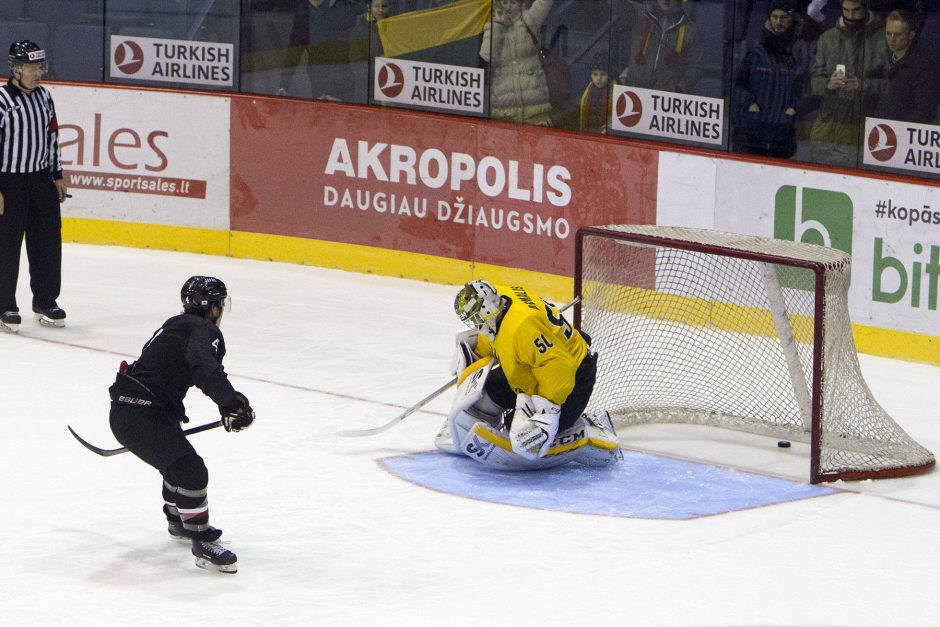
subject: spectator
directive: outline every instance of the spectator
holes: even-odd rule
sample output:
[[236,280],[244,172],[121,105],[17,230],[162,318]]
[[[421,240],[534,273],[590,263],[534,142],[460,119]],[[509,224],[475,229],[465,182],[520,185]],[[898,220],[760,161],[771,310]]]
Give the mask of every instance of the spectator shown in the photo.
[[349,58],[351,62],[369,61],[375,57],[384,55],[378,31],[378,22],[389,15],[389,5],[388,0],[370,0],[369,6],[365,12],[357,16],[351,31],[349,51]]
[[67,196],[67,187],[63,177],[58,139],[58,123],[52,95],[40,83],[47,70],[45,51],[35,42],[25,40],[12,43],[9,50],[11,79],[0,90],[0,330],[15,332],[21,323],[16,297],[21,247],[25,235],[34,318],[42,326],[65,327],[66,312],[55,302],[60,294],[62,249],[60,204]]
[[581,97],[580,104],[580,130],[606,133],[611,101],[611,92],[608,68],[608,52],[604,50],[598,52],[594,55],[591,67],[591,80],[586,87]]
[[916,23],[913,13],[903,10],[894,10],[886,17],[885,34],[888,57],[888,64],[885,71],[884,89],[872,117],[910,122],[931,123],[936,120],[940,88],[935,62],[911,47],[916,33]]
[[292,85],[298,67],[302,66],[305,56],[307,72],[310,83],[309,91],[301,95],[325,100],[349,100],[352,96],[353,83],[348,77],[349,49],[349,33],[364,4],[358,0],[297,0],[293,24],[291,28],[278,95],[299,95],[299,88]]
[[801,24],[795,0],[776,0],[770,4],[763,40],[746,54],[735,83],[735,149],[742,152],[780,158],[791,158],[796,150],[796,107],[798,99],[798,63],[792,50]]
[[371,100],[373,93],[373,70],[375,57],[385,56],[378,30],[378,22],[388,16],[389,7],[388,0],[370,0],[367,10],[358,16],[352,29],[349,44],[349,59],[352,66],[354,88],[356,93],[355,102],[367,102],[366,98]]
[[698,29],[682,9],[679,0],[657,0],[648,8],[636,0],[619,0],[619,6],[627,22],[634,25],[631,36],[632,54],[629,64],[621,72],[619,78],[621,83],[638,87],[678,93],[692,93],[702,75],[704,51]]
[[537,36],[552,7],[554,0],[534,0],[528,8],[522,0],[494,0],[492,18],[484,27],[480,56],[490,67],[490,115],[491,119],[547,126],[552,125],[552,107],[546,78],[541,63]]
[[871,109],[873,99],[880,93],[885,64],[883,23],[880,17],[867,9],[867,0],[841,0],[842,14],[834,27],[822,33],[817,46],[816,60],[811,73],[812,92],[820,97],[820,109],[810,132],[810,137],[813,144],[813,159],[817,162],[850,167],[857,165],[857,151],[861,135],[865,112]]

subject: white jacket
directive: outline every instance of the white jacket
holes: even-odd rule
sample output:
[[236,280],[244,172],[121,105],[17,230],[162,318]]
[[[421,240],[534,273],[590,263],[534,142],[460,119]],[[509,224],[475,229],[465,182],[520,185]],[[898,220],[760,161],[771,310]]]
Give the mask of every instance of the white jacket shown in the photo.
[[489,64],[491,75],[491,118],[533,124],[550,124],[552,110],[548,87],[540,59],[538,47],[534,40],[538,35],[552,7],[554,0],[536,0],[510,23],[490,21],[484,27],[480,57]]

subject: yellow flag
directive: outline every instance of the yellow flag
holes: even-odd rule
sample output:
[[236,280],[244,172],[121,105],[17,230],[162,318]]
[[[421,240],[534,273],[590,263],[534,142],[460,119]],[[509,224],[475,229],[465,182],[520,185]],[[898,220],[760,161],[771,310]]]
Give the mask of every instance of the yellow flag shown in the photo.
[[484,25],[491,15],[491,0],[456,0],[455,2],[435,8],[409,12],[380,20],[378,24],[378,29],[385,56],[396,57],[422,50],[439,47],[482,34]]

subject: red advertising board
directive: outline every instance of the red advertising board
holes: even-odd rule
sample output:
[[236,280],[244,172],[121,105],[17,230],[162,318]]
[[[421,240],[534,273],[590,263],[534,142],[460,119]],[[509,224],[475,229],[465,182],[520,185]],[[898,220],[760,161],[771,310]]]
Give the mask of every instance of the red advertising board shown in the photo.
[[232,230],[364,245],[571,276],[575,233],[581,225],[655,222],[658,152],[601,137],[391,109],[368,108],[325,103],[235,96],[232,100],[231,160]]

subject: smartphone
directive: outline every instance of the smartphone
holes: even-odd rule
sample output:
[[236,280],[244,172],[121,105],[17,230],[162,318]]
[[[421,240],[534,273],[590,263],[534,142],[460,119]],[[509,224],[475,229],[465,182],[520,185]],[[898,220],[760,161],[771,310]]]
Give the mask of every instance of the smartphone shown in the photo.
[[846,74],[846,66],[843,64],[837,64],[834,74],[833,73],[833,78],[845,78]]

